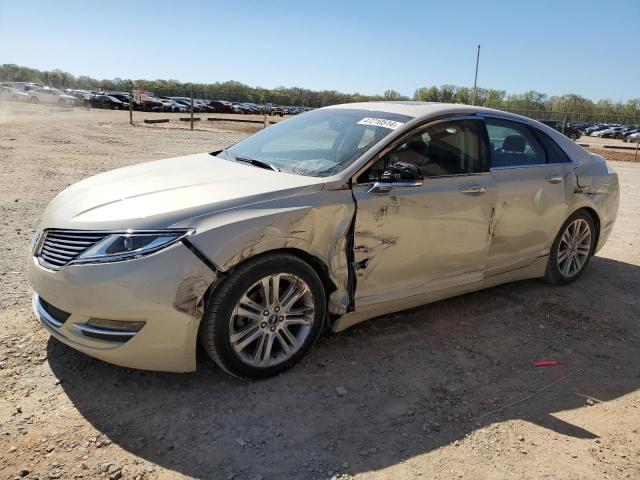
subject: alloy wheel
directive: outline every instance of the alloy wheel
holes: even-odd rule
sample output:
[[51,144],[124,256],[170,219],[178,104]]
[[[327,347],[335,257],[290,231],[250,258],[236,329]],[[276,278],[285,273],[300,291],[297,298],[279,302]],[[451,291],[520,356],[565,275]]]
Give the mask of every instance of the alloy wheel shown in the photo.
[[566,278],[570,278],[576,275],[583,267],[588,259],[591,249],[592,236],[590,224],[584,218],[578,218],[569,224],[562,235],[558,245],[557,260],[558,269],[562,276]]
[[240,297],[231,315],[229,329],[229,341],[235,352],[243,362],[251,366],[264,368],[279,364],[289,359],[302,347],[310,332],[314,319],[314,302],[311,290],[305,281],[296,275],[287,273],[279,273],[264,277],[255,283]]

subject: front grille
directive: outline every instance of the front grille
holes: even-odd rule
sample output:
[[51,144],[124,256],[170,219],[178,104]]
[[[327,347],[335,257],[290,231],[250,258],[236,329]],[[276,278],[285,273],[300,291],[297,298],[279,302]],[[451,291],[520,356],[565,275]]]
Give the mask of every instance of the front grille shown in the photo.
[[45,236],[38,254],[38,258],[41,265],[51,269],[57,270],[66,265],[75,259],[83,252],[105,238],[109,234],[100,232],[89,232],[77,230],[49,230],[45,232]]

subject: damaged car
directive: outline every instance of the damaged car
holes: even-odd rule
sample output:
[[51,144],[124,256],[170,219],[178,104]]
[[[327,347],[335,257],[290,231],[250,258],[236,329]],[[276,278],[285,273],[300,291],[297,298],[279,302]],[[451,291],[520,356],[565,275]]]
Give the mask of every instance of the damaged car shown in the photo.
[[375,102],[332,106],[304,113],[263,130],[226,149],[129,166],[87,178],[64,190],[49,204],[30,247],[29,278],[34,291],[33,306],[44,328],[55,338],[73,348],[104,361],[133,368],[181,372],[195,370],[197,343],[226,372],[246,379],[277,375],[294,365],[310,350],[325,326],[337,333],[367,319],[508,282],[539,277],[559,286],[576,281],[611,233],[617,215],[619,196],[617,175],[601,156],[591,154],[556,130],[528,118],[495,110],[461,105],[412,102]]

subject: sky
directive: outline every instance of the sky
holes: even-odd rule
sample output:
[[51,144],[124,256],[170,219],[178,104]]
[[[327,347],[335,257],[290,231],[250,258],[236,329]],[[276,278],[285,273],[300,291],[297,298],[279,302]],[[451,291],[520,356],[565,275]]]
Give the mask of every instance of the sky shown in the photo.
[[243,0],[197,1],[48,1],[30,0],[26,2],[0,0],[0,63],[13,63],[43,70],[58,68],[76,75],[87,75],[95,78],[176,79],[185,82],[211,82],[231,80],[267,88],[282,86],[378,95],[391,88],[411,97],[417,87],[448,84],[473,87],[477,44],[481,45],[478,86],[516,93],[533,90],[553,95],[576,93],[592,99],[609,98],[616,101],[640,97],[640,66],[637,42],[640,29],[640,0],[617,0],[612,3],[591,0],[479,1],[401,1],[331,1],[247,1]]

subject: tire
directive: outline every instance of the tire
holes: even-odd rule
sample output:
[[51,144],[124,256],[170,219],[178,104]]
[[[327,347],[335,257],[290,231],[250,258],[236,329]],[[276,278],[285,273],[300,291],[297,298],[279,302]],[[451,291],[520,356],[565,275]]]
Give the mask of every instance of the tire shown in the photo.
[[[547,282],[557,285],[564,285],[572,283],[580,277],[588,265],[590,259],[593,255],[597,241],[597,234],[592,216],[584,210],[579,210],[570,216],[562,226],[552,245],[544,278]],[[579,241],[586,233],[588,227],[588,241]]]
[[575,133],[571,133],[569,136],[570,139],[574,141],[576,141],[578,139],[578,135]]
[[[322,282],[315,271],[306,262],[290,254],[276,253],[264,255],[239,266],[211,293],[200,329],[200,340],[206,352],[218,366],[231,375],[242,378],[257,379],[270,377],[286,371],[299,361],[312,347],[322,331],[326,310],[326,297]],[[274,291],[273,277],[279,278],[278,299],[265,301],[263,281],[268,285],[267,298],[274,297],[268,291]],[[240,307],[242,298],[244,307]],[[251,317],[243,316],[247,312]]]

